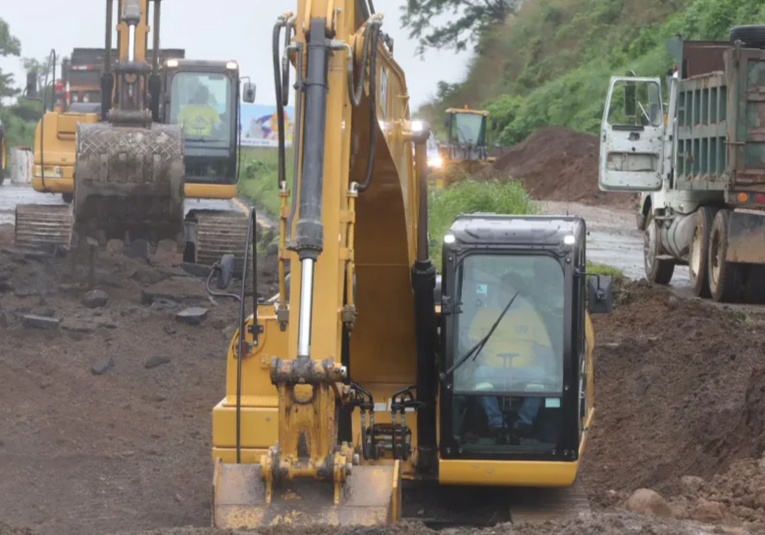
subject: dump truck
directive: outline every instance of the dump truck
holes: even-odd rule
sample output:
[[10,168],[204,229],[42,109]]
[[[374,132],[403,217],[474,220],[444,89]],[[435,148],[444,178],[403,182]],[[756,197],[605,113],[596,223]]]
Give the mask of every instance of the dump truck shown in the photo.
[[[62,60],[62,80],[65,92],[65,106],[62,111],[67,111],[72,103],[101,103],[102,99],[101,88],[101,79],[105,71],[104,63],[106,59],[106,48],[74,48],[69,57]],[[159,50],[159,63],[163,66],[168,59],[185,59],[185,49],[172,48]],[[110,55],[116,65],[117,49],[112,48]],[[153,57],[154,53],[152,48],[147,50],[147,57]]]
[[[382,35],[382,17],[368,0],[297,0],[294,13],[280,17],[274,30],[273,53],[278,113],[283,115],[290,84],[285,56],[296,66],[296,164],[291,180],[280,174],[279,292],[270,299],[245,301],[245,290],[228,291],[234,258],[224,254],[209,275],[208,288],[212,295],[230,295],[240,301],[238,328],[227,345],[225,395],[212,409],[213,525],[229,529],[251,529],[270,524],[378,525],[413,517],[444,524],[513,522],[575,517],[589,507],[577,478],[594,416],[594,332],[589,314],[611,311],[610,278],[586,274],[586,222],[579,217],[502,214],[462,214],[444,237],[440,279],[429,255],[427,160],[428,124],[410,118],[405,74]],[[251,209],[247,241],[240,245],[257,260],[257,246],[252,243],[257,210]],[[279,165],[285,165],[284,142],[279,140]]]
[[[611,78],[602,121],[598,186],[603,191],[641,193],[641,199],[637,214],[638,227],[644,229],[644,265],[648,281],[664,285],[671,283],[676,266],[688,266],[691,285],[696,296],[723,302],[764,302],[765,295],[765,140],[759,118],[765,115],[765,104],[759,96],[765,89],[765,26],[746,26],[732,27],[729,41],[702,41],[686,40],[679,36],[668,41],[667,47],[677,66],[668,72],[663,89],[661,77],[617,76]],[[662,95],[669,94],[667,106]]]

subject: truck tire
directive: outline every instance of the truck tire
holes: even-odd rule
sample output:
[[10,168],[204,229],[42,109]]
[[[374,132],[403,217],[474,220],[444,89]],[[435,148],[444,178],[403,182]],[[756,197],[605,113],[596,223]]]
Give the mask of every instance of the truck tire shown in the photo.
[[708,251],[708,267],[709,285],[711,296],[717,302],[735,302],[739,296],[741,285],[741,270],[736,263],[725,261],[728,241],[729,219],[729,209],[719,209],[714,218],[710,235]]
[[754,48],[765,48],[765,26],[761,25],[741,25],[733,27],[730,31],[730,41],[734,42],[737,40],[741,40],[745,47]]
[[715,208],[703,206],[696,213],[696,218],[693,236],[691,241],[689,255],[689,275],[694,295],[698,297],[709,298],[710,296],[708,270],[708,263],[710,234],[716,211]]
[[646,229],[644,233],[644,264],[646,276],[650,282],[663,285],[667,285],[671,281],[676,263],[672,260],[657,258],[659,254],[659,246],[658,229],[653,215],[648,213],[646,223]]

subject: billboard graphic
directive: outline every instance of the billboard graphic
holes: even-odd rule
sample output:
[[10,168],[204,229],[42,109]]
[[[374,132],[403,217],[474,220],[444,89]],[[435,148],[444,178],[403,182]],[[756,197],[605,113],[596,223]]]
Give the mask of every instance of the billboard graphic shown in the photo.
[[[241,103],[241,146],[278,148],[278,130],[277,109],[276,105]],[[284,108],[285,114],[285,140],[287,148],[292,145],[294,126],[294,107],[288,106]]]

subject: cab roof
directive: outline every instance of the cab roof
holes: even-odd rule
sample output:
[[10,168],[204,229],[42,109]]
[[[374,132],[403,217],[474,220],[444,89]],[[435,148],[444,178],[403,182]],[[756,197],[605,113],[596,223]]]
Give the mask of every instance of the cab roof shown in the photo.
[[482,243],[494,245],[505,244],[558,246],[566,235],[573,235],[579,241],[586,234],[586,224],[583,218],[576,216],[523,216],[506,214],[484,213],[459,215],[448,231],[455,236],[457,242],[468,244],[478,244]]

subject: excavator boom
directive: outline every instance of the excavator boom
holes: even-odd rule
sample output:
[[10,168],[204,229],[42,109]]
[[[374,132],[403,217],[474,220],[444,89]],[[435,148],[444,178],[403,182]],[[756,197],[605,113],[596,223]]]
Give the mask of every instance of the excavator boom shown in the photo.
[[[382,19],[369,0],[298,0],[296,13],[282,16],[274,29],[274,68],[278,113],[282,114],[289,80],[286,58],[296,66],[296,167],[291,189],[284,173],[284,143],[280,138],[280,190],[281,196],[279,293],[267,302],[256,303],[246,318],[244,289],[240,294],[240,323],[227,352],[226,397],[213,408],[213,515],[216,528],[250,529],[269,524],[370,525],[391,523],[412,516],[459,523],[548,519],[577,514],[586,507],[575,481],[593,417],[593,335],[586,302],[611,310],[607,283],[585,284],[585,224],[581,218],[468,213],[457,218],[444,238],[441,289],[429,252],[427,225],[427,123],[411,120],[405,75],[393,58],[391,43],[381,31]],[[223,257],[210,274],[224,289],[233,269],[233,257]],[[500,320],[513,302],[507,292],[524,293],[508,324]],[[495,322],[487,334],[477,336],[472,320]],[[495,329],[503,331],[476,361]],[[281,32],[286,30],[284,53],[280,52]],[[248,235],[253,235],[255,215],[252,211]],[[531,424],[520,418],[531,409]],[[503,368],[485,359],[501,359]],[[529,374],[505,374],[519,368]],[[492,311],[498,300],[505,311]]]
[[89,236],[101,242],[110,239],[145,240],[155,242],[168,239],[184,245],[184,136],[182,126],[157,123],[151,108],[159,98],[158,52],[159,44],[160,2],[154,1],[154,63],[149,63],[146,56],[149,27],[148,21],[150,0],[121,0],[118,29],[118,60],[112,74],[111,48],[114,1],[107,1],[106,25],[106,69],[102,83],[102,115],[107,121],[98,123],[81,123],[77,125],[77,152],[74,187],[74,242]]

